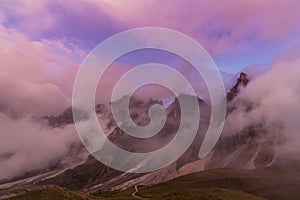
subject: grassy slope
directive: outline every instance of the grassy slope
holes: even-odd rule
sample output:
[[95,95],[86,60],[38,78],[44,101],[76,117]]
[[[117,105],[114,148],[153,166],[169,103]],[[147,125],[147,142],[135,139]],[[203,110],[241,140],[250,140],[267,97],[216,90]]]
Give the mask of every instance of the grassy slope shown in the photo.
[[[149,187],[144,186],[140,186],[138,196],[145,197],[161,197],[161,199],[169,199],[165,197],[174,197],[173,199],[178,196],[178,199],[182,199],[183,196],[187,196],[186,199],[205,199],[202,195],[208,196],[220,193],[217,197],[206,198],[207,199],[218,199],[222,200],[229,195],[228,199],[235,199],[233,193],[227,192],[230,190],[238,195],[242,195],[246,193],[272,200],[296,200],[300,199],[300,169],[268,168],[252,170],[222,169],[208,170],[203,172],[192,174],[178,178],[166,183],[163,183]],[[111,194],[110,197],[119,197],[124,196],[123,192],[118,192],[120,193]],[[234,191],[239,191],[244,192],[238,194]],[[247,199],[247,197],[240,197],[239,199]],[[220,188],[218,189],[211,189],[213,188]]]
[[[248,170],[224,169],[207,170],[203,172],[192,174],[175,179],[169,182],[151,186],[139,186],[137,195],[141,197],[147,197],[153,199],[179,199],[186,200],[190,199],[213,200],[237,200],[241,199],[250,200],[260,200],[264,199],[281,200],[296,200],[300,199],[300,168],[296,169],[272,168],[264,168],[266,169]],[[59,199],[96,199],[103,200],[116,199],[123,200],[138,199],[130,195],[134,192],[133,188],[124,191],[118,192],[107,193],[97,197],[93,196],[84,196],[56,187],[52,188],[47,186],[45,191],[40,191],[30,192],[20,197],[12,199],[18,200],[21,199]]]
[[44,189],[39,190],[31,191],[19,196],[10,198],[8,199],[12,200],[88,200],[95,199],[89,196],[77,193],[71,191],[57,186],[48,185],[43,188]]
[[45,180],[47,181],[41,182],[44,184],[48,184],[57,185],[61,187],[67,188],[71,190],[82,190],[87,187],[101,183],[106,181],[121,174],[122,173],[115,170],[112,170],[106,166],[94,159],[89,159],[87,162],[82,165],[80,165],[71,170],[67,170],[67,171],[51,179]]
[[[252,195],[244,193],[245,192],[231,190],[214,188],[208,189],[202,189],[171,192],[167,192],[155,195],[156,196],[150,199],[162,199],[171,200],[175,199],[186,200],[192,200],[196,199],[207,200],[242,200],[240,199],[247,200],[265,200],[262,198],[256,197]],[[110,197],[101,197],[89,196],[75,193],[65,189],[55,186],[47,186],[41,190],[32,191],[17,197],[10,198],[10,200],[108,200],[112,199],[119,200],[125,200],[138,199],[131,196],[133,191],[131,190],[126,191],[121,194],[114,195]]]
[[[161,188],[161,190],[159,193],[155,193],[147,191],[142,191],[136,194],[137,196],[142,197],[146,199],[161,200],[217,200],[242,200],[240,199],[247,200],[264,200],[264,198],[262,198],[240,191],[218,188],[212,188],[200,189],[202,188],[194,189],[178,189],[176,190],[175,188],[170,190]],[[128,193],[126,198],[124,194],[125,193],[118,193],[106,198],[106,199],[127,200],[135,199],[136,200],[138,198],[130,197]]]

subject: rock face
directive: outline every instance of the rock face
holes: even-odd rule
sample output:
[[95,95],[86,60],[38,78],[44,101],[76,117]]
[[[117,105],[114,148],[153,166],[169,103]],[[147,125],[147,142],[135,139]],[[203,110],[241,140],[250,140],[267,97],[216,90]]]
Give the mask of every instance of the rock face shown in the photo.
[[[47,120],[49,126],[53,128],[58,127],[62,127],[66,125],[74,123],[73,114],[73,112],[72,107],[68,107],[63,113],[57,116],[45,116],[41,118]],[[104,113],[106,108],[104,104],[99,104],[95,106],[95,112],[98,114]],[[88,117],[83,115],[82,117],[82,121],[83,120]]]
[[[201,118],[199,122],[199,127],[197,135],[191,146],[183,154],[179,159],[168,168],[147,174],[140,174],[122,173],[101,164],[92,157],[86,163],[49,180],[46,183],[56,184],[71,189],[93,192],[101,191],[101,187],[107,187],[114,188],[124,183],[126,187],[131,185],[125,183],[129,181],[140,177],[139,182],[146,184],[151,184],[169,180],[176,177],[177,171],[186,164],[197,160],[199,150],[209,123],[208,116],[210,112],[210,106],[200,99],[197,100],[201,111]],[[149,152],[157,150],[168,144],[174,137],[177,133],[181,118],[180,105],[176,97],[175,100],[166,108],[167,120],[161,131],[152,137],[143,139],[130,136],[124,132],[118,127],[114,127],[108,135],[109,140],[122,149],[133,152]],[[159,101],[151,100],[147,102],[134,99],[130,102],[130,113],[135,123],[143,126],[149,123],[148,109],[154,104],[163,104]],[[107,124],[115,124],[110,118]],[[189,95],[185,95],[185,98],[192,98]],[[103,178],[105,174],[109,175],[104,180]],[[124,165],[130,161],[122,161]],[[97,185],[102,185],[99,187],[91,187]],[[98,169],[96,174],[94,169]],[[118,158],[112,157],[113,160]],[[110,175],[106,172],[109,171]],[[71,182],[66,180],[72,180]]]
[[236,83],[233,87],[227,94],[227,99],[229,103],[239,92],[241,87],[246,87],[249,82],[249,80],[247,74],[243,72],[241,72],[239,78],[238,78]]
[[[222,135],[211,154],[212,159],[208,161],[205,167],[206,169],[215,168],[240,168],[253,169],[263,167],[271,166],[277,164],[279,159],[276,154],[274,147],[278,145],[282,140],[277,133],[270,133],[267,129],[262,122],[261,124],[251,124],[239,132],[227,134],[223,132]],[[246,112],[250,112],[252,110],[252,106],[250,102],[244,101],[240,101],[236,102],[232,101],[239,93],[242,88],[247,86],[249,82],[249,79],[246,73],[241,72],[239,77],[236,82],[236,83],[232,88],[227,94],[228,106],[227,115],[234,115],[233,111],[239,107],[243,107],[248,108],[243,111]]]
[[[121,173],[108,168],[114,175],[110,178],[106,179],[105,182],[101,179],[102,175],[93,179],[88,181],[90,185],[96,184],[112,188],[124,188],[132,186],[135,184],[153,184],[169,180],[180,175],[180,171],[185,167],[191,172],[195,172],[215,168],[223,168],[223,167],[252,169],[260,167],[271,166],[277,162],[277,158],[274,151],[273,147],[279,140],[276,135],[267,135],[263,129],[258,126],[254,125],[238,133],[233,134],[230,136],[222,136],[212,152],[206,159],[199,160],[198,155],[203,139],[209,124],[209,120],[210,106],[200,99],[197,99],[202,113],[206,113],[204,117],[202,114],[199,123],[199,127],[197,135],[191,146],[187,150],[177,161],[167,168],[152,173],[135,175],[128,173]],[[116,127],[111,132],[108,137],[114,144],[125,150],[135,152],[147,152],[159,149],[170,142],[176,134],[180,120],[180,105],[176,98],[173,103],[169,105],[166,110],[167,114],[167,120],[163,129],[156,135],[151,138],[144,139],[140,139],[132,137],[123,132],[120,128]],[[162,103],[153,101],[147,102],[133,100],[130,105],[132,112],[131,114],[134,121],[140,125],[146,125],[149,121],[147,112],[151,106],[156,103]],[[248,76],[242,72],[236,83],[227,95],[230,101],[239,93],[241,87],[245,87],[249,82]],[[75,170],[70,170],[68,175],[63,174],[50,180],[52,184],[66,185],[62,182],[56,180],[68,180],[68,176],[79,177]],[[81,165],[83,171],[90,171],[91,174],[85,176],[92,176],[92,172],[89,165]],[[71,189],[78,189],[76,188],[68,187]],[[194,167],[192,163],[196,163]]]
[[48,120],[48,125],[51,127],[58,127],[69,124],[74,123],[72,111],[72,107],[70,107],[66,109],[61,115],[57,116],[48,116],[42,117],[47,120]]

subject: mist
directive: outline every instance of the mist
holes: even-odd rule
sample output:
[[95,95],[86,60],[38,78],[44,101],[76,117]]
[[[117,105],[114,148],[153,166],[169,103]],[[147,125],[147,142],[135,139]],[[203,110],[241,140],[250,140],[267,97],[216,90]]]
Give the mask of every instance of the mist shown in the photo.
[[14,119],[4,114],[0,113],[0,125],[1,129],[0,134],[0,139],[1,143],[0,148],[0,180],[8,180],[25,174],[29,172],[39,171],[44,171],[54,166],[62,168],[69,167],[79,162],[86,157],[86,153],[80,146],[80,141],[76,133],[73,125],[70,125],[63,128],[50,128],[46,125],[33,119],[30,116],[18,119]]
[[[300,134],[299,136],[300,125],[299,121],[300,109],[299,105],[300,99],[300,81],[299,77],[300,73],[300,60],[298,56],[290,57],[292,56],[286,57],[284,53],[273,62],[271,68],[252,77],[252,78],[246,88],[242,88],[238,96],[228,105],[235,108],[227,117],[224,132],[227,135],[234,135],[243,132],[246,128],[253,127],[259,127],[259,129],[263,131],[257,131],[260,137],[263,135],[267,138],[271,138],[270,135],[276,136],[277,140],[275,150],[278,157],[287,157],[291,159],[299,159],[300,148],[299,144]],[[291,55],[290,53],[286,55]]]

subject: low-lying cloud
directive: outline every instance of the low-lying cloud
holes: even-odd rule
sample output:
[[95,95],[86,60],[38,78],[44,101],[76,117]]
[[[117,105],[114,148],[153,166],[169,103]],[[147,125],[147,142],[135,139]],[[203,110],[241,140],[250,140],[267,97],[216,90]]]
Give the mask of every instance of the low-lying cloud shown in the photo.
[[[267,134],[276,134],[281,137],[281,140],[276,148],[281,156],[293,156],[293,158],[297,158],[297,156],[300,151],[299,144],[300,136],[299,132],[300,128],[299,118],[300,112],[299,101],[300,103],[300,60],[299,56],[295,56],[295,51],[293,56],[286,56],[286,54],[282,55],[273,63],[271,68],[250,81],[249,85],[243,89],[233,102],[232,101],[231,106],[235,105],[236,109],[228,115],[226,122],[225,130],[226,134],[235,134],[240,132],[249,127],[259,127]],[[296,50],[299,48],[294,48],[292,49]]]
[[[62,167],[66,167],[78,162],[85,157],[85,154],[79,154],[83,152],[80,146],[80,141],[73,125],[66,126],[65,128],[49,128],[48,126],[34,120],[30,117],[27,117],[19,119],[13,119],[5,115],[0,113],[0,125],[1,129],[0,134],[0,139],[1,143],[0,148],[0,180],[10,179],[24,174],[29,172],[48,169],[48,167],[55,165],[61,165]],[[72,151],[78,152],[75,155]]]

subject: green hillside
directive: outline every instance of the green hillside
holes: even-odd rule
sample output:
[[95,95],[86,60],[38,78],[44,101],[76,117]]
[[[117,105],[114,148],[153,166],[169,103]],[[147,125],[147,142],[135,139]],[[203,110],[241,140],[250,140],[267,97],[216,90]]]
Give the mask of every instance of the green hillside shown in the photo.
[[95,199],[90,197],[89,196],[77,193],[71,191],[57,186],[48,185],[44,187],[43,188],[43,189],[31,191],[19,196],[10,198],[8,199],[12,200],[90,200]]
[[175,199],[186,200],[192,199],[191,200],[239,200],[261,200],[265,199],[276,200],[296,200],[300,199],[300,172],[299,168],[284,168],[274,167],[272,168],[257,169],[255,170],[219,169],[209,170],[181,177],[165,183],[161,183],[153,186],[138,186],[138,192],[135,192],[135,188],[131,188],[124,191],[104,193],[93,196],[87,196],[75,193],[65,189],[60,188],[56,186],[48,186],[41,190],[37,191],[32,191],[18,197],[12,198],[16,200],[23,199],[29,199],[33,200],[38,199],[46,200],[51,199],[63,200],[68,199],[90,199],[109,200],[113,199],[122,200],[138,199],[138,197],[146,199],[164,199],[171,200]]
[[[139,186],[137,196],[157,199],[212,199],[210,200],[218,199],[222,200],[225,199],[257,199],[257,197],[273,200],[296,200],[300,199],[300,172],[299,168],[284,168],[275,167],[271,168],[266,168],[253,170],[231,169],[218,169],[210,170],[181,177],[165,183],[161,183],[153,186]],[[110,194],[109,198],[120,197],[128,195],[128,191],[127,191]],[[247,194],[255,195],[253,196],[247,196]]]
[[[171,200],[175,199],[186,200],[192,200],[196,199],[207,200],[241,200],[239,199],[248,200],[263,200],[263,198],[256,197],[252,195],[239,191],[230,190],[226,189],[210,188],[208,189],[196,189],[183,191],[169,192],[159,194],[151,199],[162,199]],[[119,200],[123,200],[138,199],[132,196],[132,191],[129,190],[124,193],[111,196],[112,197],[101,197],[89,196],[78,194],[56,186],[47,186],[41,190],[32,191],[17,197],[9,198],[12,200],[73,200],[109,200],[114,199]]]

